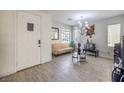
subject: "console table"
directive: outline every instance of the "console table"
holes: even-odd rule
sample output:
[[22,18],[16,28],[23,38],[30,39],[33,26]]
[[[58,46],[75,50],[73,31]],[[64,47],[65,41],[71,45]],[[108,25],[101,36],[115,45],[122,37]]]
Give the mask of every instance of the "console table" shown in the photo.
[[87,52],[94,53],[94,56],[97,57],[99,56],[99,50],[97,49],[93,50],[87,49],[83,49],[83,51],[87,53]]

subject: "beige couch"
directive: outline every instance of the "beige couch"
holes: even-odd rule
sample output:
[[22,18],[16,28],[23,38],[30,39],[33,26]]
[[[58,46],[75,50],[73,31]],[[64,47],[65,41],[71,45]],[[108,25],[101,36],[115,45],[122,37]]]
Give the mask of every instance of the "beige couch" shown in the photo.
[[57,55],[70,52],[74,49],[71,47],[70,47],[68,43],[53,43],[52,46],[52,51],[53,55]]

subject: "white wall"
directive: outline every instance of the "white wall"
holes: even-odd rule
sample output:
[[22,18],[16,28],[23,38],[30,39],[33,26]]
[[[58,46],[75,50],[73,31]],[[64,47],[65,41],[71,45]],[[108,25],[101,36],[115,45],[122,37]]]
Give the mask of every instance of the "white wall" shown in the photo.
[[59,40],[52,40],[53,43],[60,42],[62,41],[62,36],[61,38],[62,30],[63,29],[67,29],[71,31],[71,26],[63,24],[53,21],[52,26],[52,27],[56,27],[59,28]]
[[15,72],[15,66],[16,68],[15,59],[15,25],[16,21],[15,20],[16,16],[16,12],[14,11],[0,11],[0,76],[2,76]]
[[[16,60],[17,62],[16,57],[16,35],[17,29],[16,31],[17,25],[16,27],[17,18],[16,20],[17,16],[17,11],[0,11],[0,77],[3,76],[8,75],[12,73],[16,72]],[[52,23],[52,19],[50,15],[42,11],[24,11],[26,12],[41,16],[41,63],[50,62],[52,57],[51,52],[51,31]]]
[[52,55],[51,44],[52,42],[51,37],[52,31],[51,33],[52,21],[52,17],[48,14],[44,14],[46,13],[42,14],[42,16],[41,21],[42,19],[41,26],[41,31],[42,29],[41,38],[41,62],[43,63],[48,62],[52,60],[52,56],[50,55]]
[[118,16],[102,20],[92,22],[94,25],[95,23],[95,34],[93,38],[93,42],[96,43],[96,47],[100,50],[100,55],[104,57],[113,58],[113,48],[108,47],[108,43],[107,45],[108,41],[108,30],[107,29],[108,25],[115,24],[121,24],[121,36],[124,35],[124,15],[120,15],[122,16]]
[[79,28],[76,26],[74,26],[72,30],[73,30],[73,39],[75,43],[77,42],[81,42],[81,36],[79,32]]

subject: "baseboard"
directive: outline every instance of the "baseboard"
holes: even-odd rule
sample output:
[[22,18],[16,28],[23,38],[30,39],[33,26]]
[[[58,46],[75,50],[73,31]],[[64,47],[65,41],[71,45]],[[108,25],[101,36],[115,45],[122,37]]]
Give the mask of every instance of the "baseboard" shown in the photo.
[[2,73],[0,74],[0,78],[10,75],[16,73],[16,71],[8,71],[10,72]]
[[100,55],[98,56],[104,58],[108,59],[113,60],[113,58],[109,56],[106,56]]
[[42,60],[41,64],[47,63],[52,61],[52,59],[48,59],[50,60]]
[[52,56],[48,58],[45,58],[41,59],[41,64],[48,63],[46,62],[51,62],[52,60]]
[[[19,70],[18,68],[17,71],[15,70],[4,73],[0,73],[0,78],[13,74],[17,72],[18,71],[25,70],[23,69]],[[51,62],[53,60],[51,59],[47,60],[42,60],[42,63],[41,64],[48,63],[46,62]],[[27,69],[33,67],[32,65],[31,67],[24,68]],[[36,64],[39,65],[40,65],[40,64]],[[36,66],[35,64],[34,66]]]

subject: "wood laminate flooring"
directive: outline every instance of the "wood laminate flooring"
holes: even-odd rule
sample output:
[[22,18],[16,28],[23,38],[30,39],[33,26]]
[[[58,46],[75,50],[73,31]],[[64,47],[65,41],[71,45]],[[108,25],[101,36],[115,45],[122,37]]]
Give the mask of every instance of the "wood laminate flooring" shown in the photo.
[[54,57],[52,61],[44,64],[39,65],[23,70],[11,75],[4,77],[0,79],[1,82],[111,82],[111,78],[112,64],[112,60],[107,59],[98,57],[96,58],[92,56],[87,56],[87,62],[79,62],[77,63],[76,61],[72,62],[71,54],[64,54],[66,55],[57,56],[59,57]]

